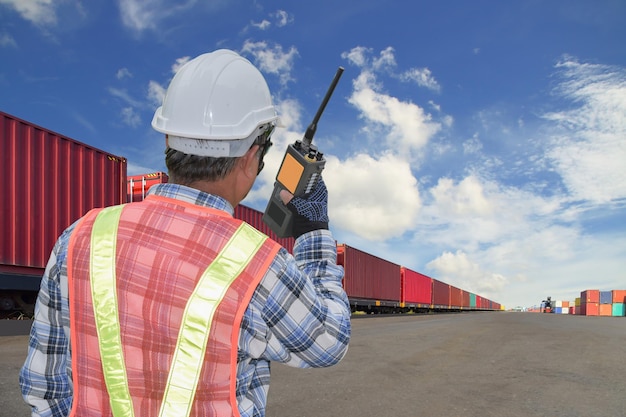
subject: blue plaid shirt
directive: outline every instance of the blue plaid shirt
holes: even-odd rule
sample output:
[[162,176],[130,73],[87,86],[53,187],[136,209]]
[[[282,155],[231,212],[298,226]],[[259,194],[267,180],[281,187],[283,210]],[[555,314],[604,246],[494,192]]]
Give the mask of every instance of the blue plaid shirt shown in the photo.
[[[293,257],[283,248],[279,251],[266,274],[258,286],[242,319],[239,336],[236,395],[239,411],[242,417],[264,417],[270,378],[270,360],[296,367],[326,367],[338,363],[346,353],[350,337],[350,309],[348,300],[342,286],[343,269],[336,264],[336,244],[329,231],[319,230],[304,235],[296,240]],[[68,242],[74,226],[70,226],[59,238],[52,252],[43,277],[35,311],[35,317],[31,331],[28,355],[20,373],[20,384],[24,398],[32,407],[33,415],[62,417],[70,414],[73,392],[70,344],[67,268],[66,262]],[[150,188],[150,193],[234,213],[232,206],[220,197],[175,184],[160,184]]]

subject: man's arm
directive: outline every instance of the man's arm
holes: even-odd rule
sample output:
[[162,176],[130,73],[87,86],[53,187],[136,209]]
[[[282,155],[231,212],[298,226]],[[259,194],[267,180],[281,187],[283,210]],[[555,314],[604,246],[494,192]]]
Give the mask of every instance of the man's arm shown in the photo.
[[65,267],[66,250],[70,232],[69,228],[58,240],[53,250],[44,273],[35,309],[35,316],[31,330],[27,357],[19,376],[19,381],[24,399],[32,408],[32,416],[51,416],[58,417],[70,415],[73,389],[71,375],[71,360],[69,346],[69,317],[67,291],[67,279]]

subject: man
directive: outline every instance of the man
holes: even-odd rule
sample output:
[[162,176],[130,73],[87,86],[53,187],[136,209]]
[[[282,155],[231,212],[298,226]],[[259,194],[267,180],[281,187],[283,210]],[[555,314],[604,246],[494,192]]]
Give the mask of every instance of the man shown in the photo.
[[233,218],[234,207],[247,195],[264,164],[262,159],[271,145],[270,136],[278,119],[264,77],[250,62],[229,50],[220,50],[191,59],[174,77],[151,125],[166,136],[166,163],[171,183],[153,186],[143,202],[94,210],[68,228],[57,240],[42,280],[27,358],[19,376],[24,398],[32,407],[33,415],[60,416],[153,416],[264,416],[270,375],[270,360],[296,367],[323,367],[337,364],[346,353],[350,335],[350,308],[341,284],[343,271],[336,263],[336,246],[328,227],[326,188],[322,180],[307,199],[284,195],[284,201],[294,213],[294,256],[249,226]]

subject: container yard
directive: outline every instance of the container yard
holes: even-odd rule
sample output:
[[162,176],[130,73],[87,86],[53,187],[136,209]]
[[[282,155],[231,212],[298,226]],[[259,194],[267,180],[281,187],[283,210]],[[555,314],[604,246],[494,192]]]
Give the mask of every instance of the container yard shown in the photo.
[[[162,171],[128,176],[126,159],[95,148],[5,113],[0,113],[1,143],[9,154],[8,163],[0,167],[4,179],[0,191],[3,196],[11,196],[2,200],[2,237],[0,249],[0,315],[13,318],[16,314],[32,315],[37,291],[47,261],[56,240],[62,231],[92,208],[142,201],[152,186],[169,181],[168,175]],[[453,312],[481,310],[502,310],[501,304],[355,248],[345,243],[337,243],[338,263],[344,267],[345,273],[343,284],[350,301],[353,312],[378,313],[398,313]],[[240,204],[235,210],[234,217],[243,220],[270,237],[292,253],[294,238],[279,238],[262,220],[262,212]]]

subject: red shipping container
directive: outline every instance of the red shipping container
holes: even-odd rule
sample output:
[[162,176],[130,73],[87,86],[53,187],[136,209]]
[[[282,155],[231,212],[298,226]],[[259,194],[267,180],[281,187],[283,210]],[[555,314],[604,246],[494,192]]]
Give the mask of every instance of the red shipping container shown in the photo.
[[380,301],[391,301],[400,303],[401,297],[401,267],[398,265],[370,254],[351,247],[345,244],[337,245],[338,257],[337,263],[344,267],[344,279],[343,284],[348,297],[352,299],[358,299]]
[[234,217],[244,221],[263,233],[280,244],[292,254],[293,250],[295,239],[291,237],[287,238],[279,238],[262,220],[263,213],[244,205],[239,204],[234,211]]
[[583,303],[585,304],[581,304],[580,308],[581,310],[580,314],[584,316],[598,316],[599,314],[599,303]]
[[470,306],[470,293],[464,290],[462,290],[462,299],[463,299],[462,303],[462,307],[467,308],[471,307]]
[[450,308],[450,285],[435,279],[433,279],[433,295],[432,304],[435,306]]
[[626,303],[626,290],[613,290],[612,293],[612,302],[615,303]]
[[581,292],[581,304],[584,303],[599,303],[600,299],[600,297],[599,290],[586,290]]
[[476,295],[476,309],[481,309],[482,307],[482,297],[478,295]]
[[575,315],[576,313],[575,307],[573,306],[568,307],[569,309],[569,314],[571,315]]
[[612,313],[613,309],[612,304],[600,304],[599,307],[599,316],[612,316]]
[[169,179],[168,175],[163,172],[156,172],[154,173],[128,176],[127,185],[127,201],[130,202],[143,201],[147,193],[151,186],[162,183],[167,183]]
[[432,300],[432,278],[404,267],[401,267],[401,284],[402,288],[401,295],[401,300],[404,305],[419,304],[426,305],[430,305]]
[[463,293],[462,295],[463,290],[454,286],[450,285],[450,306],[453,307],[462,307],[463,303]]
[[121,204],[126,201],[126,182],[127,160],[43,128],[0,111],[0,147],[3,153],[3,162],[0,167],[0,216],[1,220],[0,255],[0,289],[37,291],[42,274],[56,239],[66,228],[92,208]]

